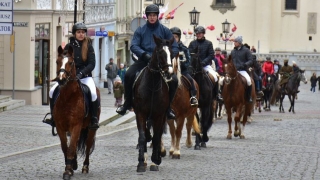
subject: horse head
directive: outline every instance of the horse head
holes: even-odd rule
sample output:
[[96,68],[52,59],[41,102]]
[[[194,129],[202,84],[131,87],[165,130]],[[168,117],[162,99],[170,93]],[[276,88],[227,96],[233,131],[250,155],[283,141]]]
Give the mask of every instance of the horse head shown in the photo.
[[266,89],[271,90],[273,89],[273,87],[275,80],[274,82],[275,78],[274,80],[274,75],[270,74],[267,74],[266,79]]
[[307,84],[307,79],[305,74],[305,70],[301,70],[301,68],[299,72],[300,72],[300,79],[303,83],[304,81],[304,84]]
[[67,84],[68,81],[72,80],[76,80],[76,74],[75,63],[73,57],[73,50],[72,46],[69,46],[67,50],[63,50],[61,46],[59,46],[58,49],[58,57],[56,61],[57,67],[57,77],[52,81],[57,81],[59,84],[59,86],[63,86]]
[[171,48],[174,41],[174,39],[173,38],[169,40],[162,39],[158,37],[155,35],[153,35],[154,41],[156,45],[156,46],[153,52],[151,60],[148,66],[151,71],[153,72],[172,73],[171,61],[172,53],[173,55]]
[[223,67],[225,74],[225,78],[224,80],[226,84],[230,84],[231,81],[237,77],[238,73],[234,64],[233,63],[231,55],[229,55],[229,57],[224,59],[223,64],[224,64]]

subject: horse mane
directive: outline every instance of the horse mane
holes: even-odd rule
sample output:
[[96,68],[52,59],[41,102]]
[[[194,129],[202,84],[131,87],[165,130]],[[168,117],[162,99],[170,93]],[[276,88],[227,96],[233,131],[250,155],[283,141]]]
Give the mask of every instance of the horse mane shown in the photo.
[[181,75],[182,77],[181,73],[180,60],[180,59],[175,57],[173,60],[172,67],[173,65],[173,71],[176,75],[178,80],[178,86],[182,85],[181,84]]

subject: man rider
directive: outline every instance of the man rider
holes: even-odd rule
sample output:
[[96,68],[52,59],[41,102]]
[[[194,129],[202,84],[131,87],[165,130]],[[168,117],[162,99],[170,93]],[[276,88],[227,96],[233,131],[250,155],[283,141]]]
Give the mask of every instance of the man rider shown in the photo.
[[247,69],[252,66],[253,62],[251,50],[243,46],[242,42],[243,42],[242,36],[239,36],[235,38],[234,43],[234,48],[231,52],[231,56],[234,64],[238,72],[245,78],[247,82],[246,95],[247,101],[250,103],[252,103],[252,98],[251,94],[252,90],[252,86],[251,79],[248,73],[247,74]]
[[281,80],[279,85],[281,86],[282,91],[285,91],[285,84],[287,83],[290,76],[290,74],[294,73],[293,72],[293,70],[292,66],[288,65],[288,59],[285,59],[284,62],[284,64],[280,70],[279,73],[281,76]]
[[[205,29],[203,26],[200,26],[196,27],[195,31],[197,39],[190,42],[189,46],[188,48],[190,52],[194,52],[197,47],[198,47],[199,53],[199,58],[201,59],[201,63],[205,71],[209,72],[214,78],[215,82],[218,82],[217,72],[215,72],[211,66],[213,58],[214,58],[214,52],[212,42],[206,39],[204,35],[205,35]],[[221,97],[219,95],[219,91],[218,86],[214,86],[214,91],[217,96],[216,98],[221,101],[222,101]]]
[[170,29],[175,39],[178,44],[179,50],[179,57],[180,61],[181,73],[183,75],[188,79],[191,84],[191,86],[189,90],[191,95],[190,102],[191,106],[196,106],[198,105],[198,101],[196,98],[197,93],[197,89],[195,87],[193,78],[190,75],[188,71],[188,66],[190,65],[191,57],[188,48],[180,41],[181,37],[181,31],[178,27],[174,27]]
[[[125,81],[124,85],[125,89],[125,100],[124,104],[115,111],[121,115],[125,115],[126,111],[132,108],[132,89],[135,78],[136,73],[146,67],[151,59],[153,51],[156,45],[153,40],[153,34],[160,37],[164,39],[170,39],[174,37],[168,28],[160,23],[158,19],[159,13],[159,9],[157,5],[151,4],[146,7],[145,11],[147,18],[147,23],[135,31],[131,44],[130,49],[139,59],[139,60],[133,63],[127,71],[125,75]],[[175,115],[173,111],[170,106],[175,94],[178,84],[177,76],[173,75],[172,80],[168,82],[169,88],[169,96],[170,104],[167,111],[167,119],[175,119]],[[173,57],[179,53],[178,45],[174,40],[172,47]]]

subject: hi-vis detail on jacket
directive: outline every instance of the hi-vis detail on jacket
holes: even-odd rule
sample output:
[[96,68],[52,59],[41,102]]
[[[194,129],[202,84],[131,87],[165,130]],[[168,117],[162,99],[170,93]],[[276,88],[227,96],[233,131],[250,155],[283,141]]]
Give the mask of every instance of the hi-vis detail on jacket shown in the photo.
[[184,62],[188,59],[186,59],[186,56],[184,52],[185,51],[179,51],[179,58],[180,62]]

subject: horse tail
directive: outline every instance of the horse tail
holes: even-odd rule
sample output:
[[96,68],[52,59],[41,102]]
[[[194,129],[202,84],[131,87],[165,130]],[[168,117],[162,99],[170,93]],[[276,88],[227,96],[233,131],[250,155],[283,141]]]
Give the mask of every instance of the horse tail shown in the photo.
[[[80,135],[80,136],[77,147],[77,153],[79,153],[81,157],[84,157],[86,154],[86,147],[87,149],[86,143],[88,136],[88,131],[89,131],[87,127],[86,129],[82,129]],[[89,153],[90,154],[92,153],[95,147],[95,140],[93,140],[93,143]]]
[[196,133],[200,134],[201,132],[198,121],[196,117],[197,116],[194,116],[193,121],[193,128]]
[[273,105],[275,104],[276,98],[278,96],[278,92],[276,88],[277,86],[277,84],[273,86],[272,96],[271,97],[270,104]]

